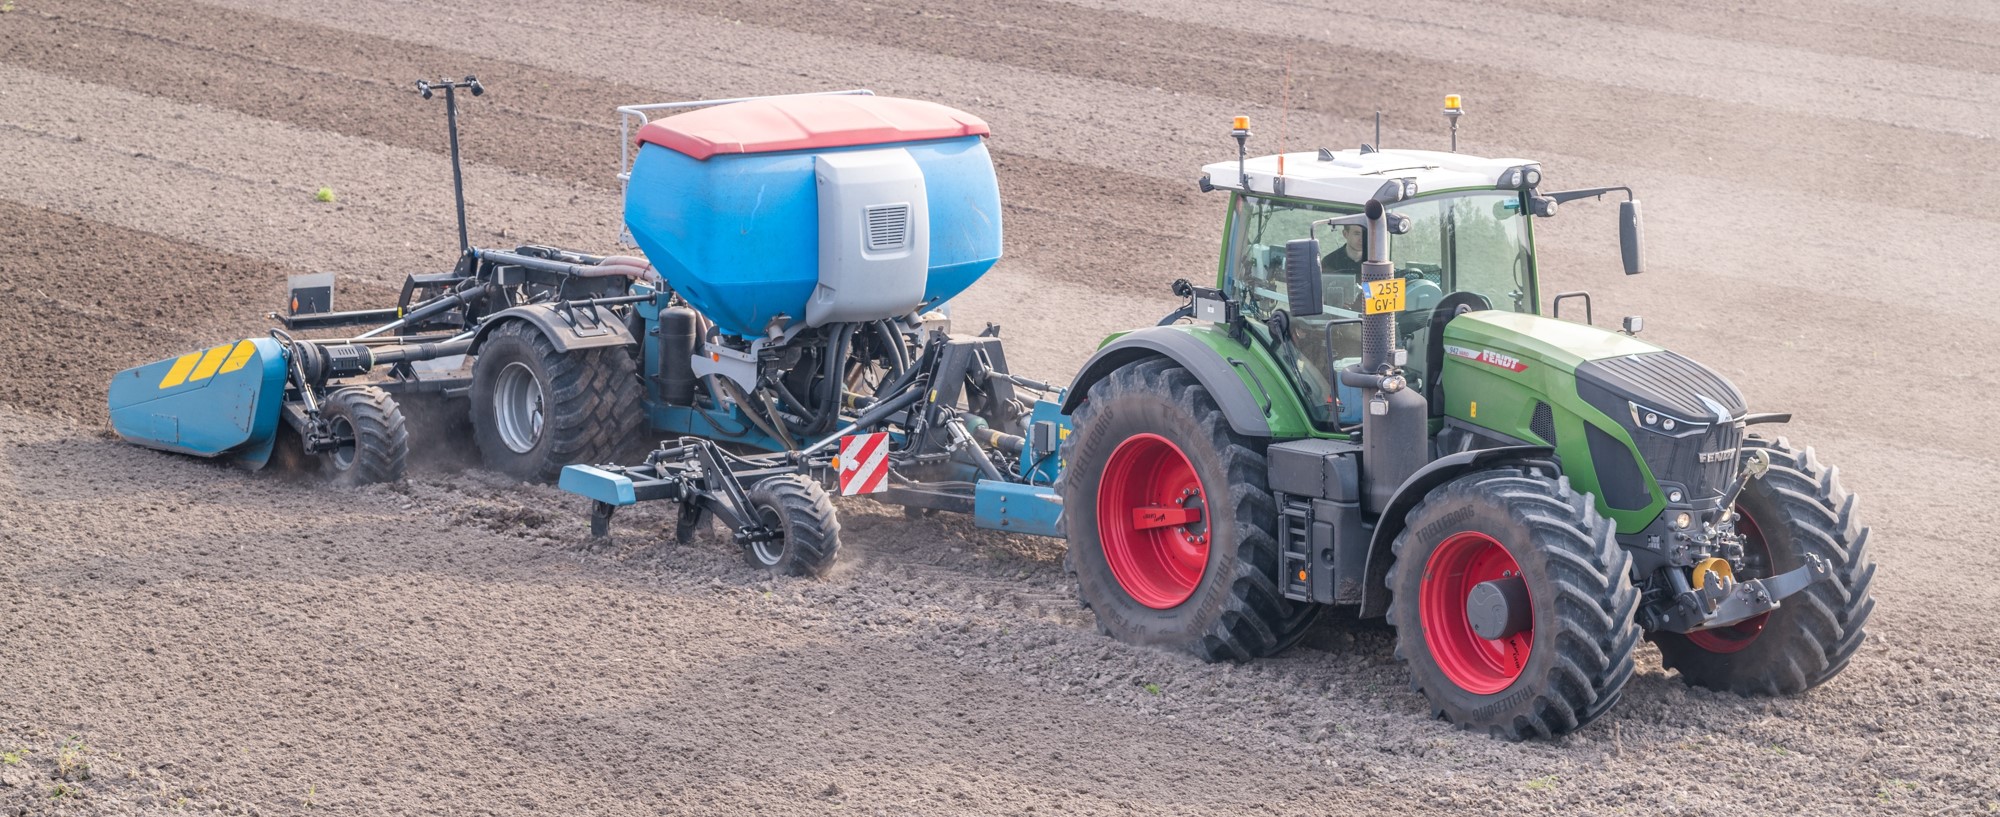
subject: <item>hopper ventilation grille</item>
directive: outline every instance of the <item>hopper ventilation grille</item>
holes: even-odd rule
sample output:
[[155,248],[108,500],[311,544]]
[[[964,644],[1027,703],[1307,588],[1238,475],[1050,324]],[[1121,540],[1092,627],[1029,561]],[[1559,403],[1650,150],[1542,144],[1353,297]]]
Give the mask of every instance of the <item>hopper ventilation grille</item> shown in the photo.
[[866,226],[866,247],[869,252],[884,252],[905,249],[910,245],[910,204],[897,204],[876,205],[866,208],[865,218]]

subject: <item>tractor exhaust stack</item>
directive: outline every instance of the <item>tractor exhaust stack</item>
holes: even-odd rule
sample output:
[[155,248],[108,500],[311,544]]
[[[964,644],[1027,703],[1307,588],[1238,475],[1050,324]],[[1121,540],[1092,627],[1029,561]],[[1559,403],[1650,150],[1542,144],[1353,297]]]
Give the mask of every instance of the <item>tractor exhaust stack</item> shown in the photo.
[[1367,487],[1365,505],[1372,514],[1384,512],[1400,486],[1428,462],[1428,404],[1424,396],[1409,388],[1401,372],[1401,351],[1396,346],[1396,312],[1402,308],[1401,284],[1388,257],[1389,234],[1408,231],[1408,218],[1388,212],[1379,197],[1368,202],[1364,211],[1368,238],[1360,275],[1367,303],[1363,319],[1362,362],[1339,373],[1342,383],[1369,390],[1362,425],[1362,472]]

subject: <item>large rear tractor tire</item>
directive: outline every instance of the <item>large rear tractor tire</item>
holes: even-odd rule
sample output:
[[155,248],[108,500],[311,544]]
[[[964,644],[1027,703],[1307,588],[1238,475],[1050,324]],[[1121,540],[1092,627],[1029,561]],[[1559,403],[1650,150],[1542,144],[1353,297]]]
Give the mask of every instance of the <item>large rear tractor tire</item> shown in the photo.
[[337,448],[317,454],[317,473],[329,483],[342,486],[353,486],[400,481],[405,475],[409,448],[405,419],[396,400],[384,390],[370,386],[351,386],[333,391],[321,405],[321,417],[343,441]]
[[1504,467],[1468,474],[1435,489],[1411,511],[1393,546],[1395,558],[1387,579],[1393,595],[1388,617],[1397,634],[1396,654],[1410,669],[1412,686],[1427,698],[1434,715],[1461,726],[1511,740],[1568,734],[1594,721],[1615,705],[1634,670],[1634,655],[1641,633],[1633,618],[1640,598],[1628,575],[1630,559],[1614,539],[1614,526],[1596,511],[1590,495],[1573,491],[1566,479],[1519,467]]
[[1188,650],[1208,661],[1252,659],[1295,644],[1315,620],[1320,607],[1285,599],[1278,586],[1277,508],[1268,481],[1264,442],[1237,435],[1207,390],[1190,373],[1167,360],[1156,358],[1124,366],[1093,385],[1074,417],[1075,429],[1065,447],[1065,470],[1058,487],[1064,502],[1069,568],[1076,573],[1081,602],[1095,611],[1100,629],[1123,642]]
[[822,577],[832,567],[838,555],[840,527],[829,494],[818,484],[796,474],[766,478],[754,485],[748,493],[753,508],[764,525],[781,533],[781,538],[770,542],[753,542],[744,546],[745,559],[752,565],[786,575]]
[[641,406],[642,389],[631,354],[621,346],[559,352],[538,328],[524,321],[511,321],[492,330],[481,346],[474,367],[470,407],[476,443],[486,466],[528,482],[552,482],[567,464],[604,462],[613,458],[644,422]]
[[1648,634],[1661,651],[1663,666],[1678,671],[1684,683],[1747,695],[1792,695],[1820,685],[1844,669],[1865,638],[1864,626],[1874,604],[1869,591],[1875,569],[1866,547],[1870,529],[1859,523],[1856,497],[1841,486],[1836,469],[1820,462],[1812,449],[1794,450],[1784,438],[1773,440],[1751,436],[1741,444],[1744,458],[1759,449],[1769,455],[1771,468],[1761,479],[1751,480],[1738,499],[1739,529],[1746,537],[1744,563],[1734,569],[1737,579],[1763,578],[1798,568],[1811,553],[1829,564],[1832,575],[1785,599],[1776,610],[1733,626],[1686,634],[1663,632]]

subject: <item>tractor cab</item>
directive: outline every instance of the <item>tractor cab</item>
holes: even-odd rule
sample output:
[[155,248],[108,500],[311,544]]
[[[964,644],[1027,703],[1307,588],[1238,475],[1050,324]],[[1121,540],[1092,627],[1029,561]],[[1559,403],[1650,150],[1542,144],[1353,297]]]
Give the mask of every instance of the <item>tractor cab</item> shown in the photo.
[[[1530,212],[1539,165],[1521,159],[1489,159],[1431,151],[1365,149],[1281,154],[1213,164],[1204,168],[1210,188],[1233,190],[1221,271],[1221,288],[1286,364],[1318,430],[1337,433],[1361,422],[1360,389],[1336,386],[1332,374],[1360,360],[1364,301],[1359,262],[1367,256],[1367,232],[1357,226],[1313,226],[1324,219],[1360,213],[1369,200],[1393,196],[1396,212],[1411,219],[1408,232],[1391,236],[1387,255],[1405,284],[1402,305],[1395,310],[1398,346],[1409,351],[1406,369],[1411,387],[1426,394],[1435,383],[1433,323],[1467,308],[1535,313],[1538,302]],[[1288,242],[1311,237],[1320,239],[1322,313],[1302,317],[1293,309],[1284,265]]]

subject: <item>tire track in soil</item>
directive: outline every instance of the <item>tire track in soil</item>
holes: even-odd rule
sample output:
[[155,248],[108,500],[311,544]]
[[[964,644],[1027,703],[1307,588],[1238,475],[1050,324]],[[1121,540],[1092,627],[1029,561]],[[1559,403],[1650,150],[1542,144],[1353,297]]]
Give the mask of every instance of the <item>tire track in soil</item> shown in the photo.
[[[25,526],[35,551],[20,562],[25,615],[75,608],[35,634],[119,656],[132,670],[107,673],[88,688],[62,682],[50,665],[68,660],[60,650],[37,650],[0,668],[8,689],[82,713],[111,702],[144,701],[77,725],[102,741],[134,727],[160,735],[124,749],[150,767],[188,769],[189,785],[271,807],[290,802],[314,779],[328,808],[382,814],[397,803],[428,811],[443,773],[509,809],[586,807],[594,813],[721,812],[864,813],[874,803],[910,802],[918,813],[955,812],[989,803],[1035,804],[1067,813],[1206,813],[1241,803],[1216,776],[1262,788],[1282,786],[1293,768],[1093,695],[1055,698],[978,664],[991,634],[958,628],[977,617],[948,597],[911,606],[886,603],[880,582],[770,581],[710,548],[679,548],[667,556],[692,566],[684,575],[660,575],[564,552],[546,530],[497,521],[548,503],[554,492],[493,479],[417,480],[396,488],[310,492],[104,442],[75,439],[0,417],[0,482],[42,486],[50,508],[96,531],[84,485],[119,490],[146,527],[122,526],[81,541],[48,542],[54,519]],[[1039,625],[1036,645],[1097,651],[1104,645],[1089,633]],[[284,520],[338,517],[347,530],[288,536]],[[1321,788],[1281,812],[1338,810],[1343,794]],[[380,543],[420,519],[456,520],[390,549]],[[1131,741],[1165,747],[1142,768],[1127,768]],[[1023,756],[1019,746],[1061,747],[1059,752]],[[175,711],[204,713],[175,730]],[[554,769],[554,776],[505,773],[524,768]],[[1068,734],[1078,722],[1098,725],[1100,732]]]

